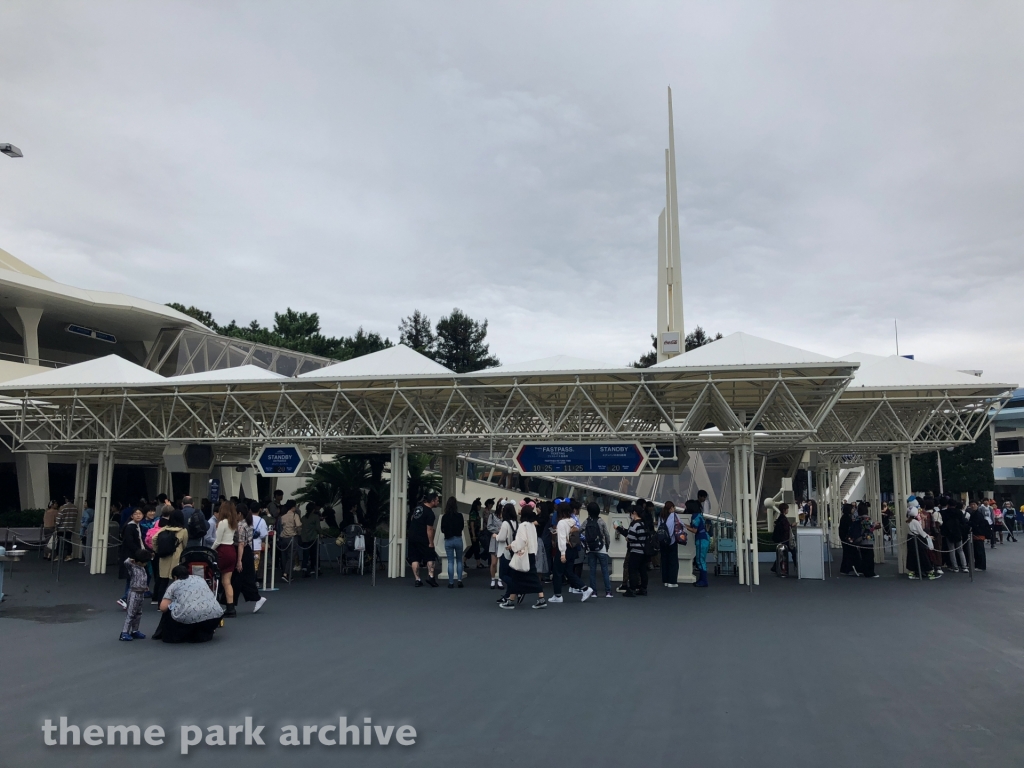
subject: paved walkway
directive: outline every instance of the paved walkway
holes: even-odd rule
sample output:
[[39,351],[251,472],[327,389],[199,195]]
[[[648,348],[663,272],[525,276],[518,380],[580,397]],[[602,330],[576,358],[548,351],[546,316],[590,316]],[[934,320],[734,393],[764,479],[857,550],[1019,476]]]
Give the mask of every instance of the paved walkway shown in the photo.
[[[412,723],[420,735],[416,747],[359,747],[358,766],[663,766],[1011,766],[1024,761],[1024,732],[1019,715],[1024,687],[1024,548],[1024,543],[1003,546],[990,555],[990,569],[970,583],[967,576],[950,574],[935,583],[896,579],[890,563],[877,581],[839,577],[823,582],[774,579],[762,566],[762,586],[753,594],[721,577],[707,590],[662,588],[654,577],[648,599],[594,598],[581,606],[576,595],[543,611],[498,611],[481,571],[473,571],[465,590],[413,588],[408,580],[399,583],[336,575],[283,587],[255,617],[242,608],[212,643],[199,647],[116,641],[123,615],[114,602],[122,587],[114,577],[86,577],[79,568],[58,586],[41,563],[25,563],[5,584],[10,596],[0,610],[0,765],[27,766],[215,765],[257,767],[275,765],[332,766],[355,757],[337,747],[284,748],[275,743],[279,725],[372,717],[375,723]],[[160,748],[43,747],[42,719],[62,715],[80,724],[122,722],[159,723],[172,732],[174,744]],[[235,723],[248,714],[275,736],[265,748],[197,748],[185,759],[177,754],[177,729],[182,724]],[[151,633],[157,618],[147,604],[141,630]]]

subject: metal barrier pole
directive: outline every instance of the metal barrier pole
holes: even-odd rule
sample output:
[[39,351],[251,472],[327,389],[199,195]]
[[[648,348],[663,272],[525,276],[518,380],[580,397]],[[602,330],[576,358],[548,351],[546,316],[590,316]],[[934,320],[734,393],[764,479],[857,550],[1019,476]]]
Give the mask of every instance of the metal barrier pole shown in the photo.
[[921,569],[920,556],[920,547],[918,541],[916,537],[914,537],[916,561],[917,561],[917,571],[918,577],[922,580],[925,578]]
[[266,592],[278,591],[274,584],[276,571],[276,542],[275,531],[268,531],[267,545],[270,562],[270,577],[269,588],[267,585],[267,557],[264,553],[263,562],[264,571],[263,582],[263,588],[259,591]]
[[970,540],[969,538],[970,544],[968,555],[969,553],[969,563],[970,565],[969,574],[971,582],[973,582],[973,577],[975,565],[974,550],[973,532],[969,532]]

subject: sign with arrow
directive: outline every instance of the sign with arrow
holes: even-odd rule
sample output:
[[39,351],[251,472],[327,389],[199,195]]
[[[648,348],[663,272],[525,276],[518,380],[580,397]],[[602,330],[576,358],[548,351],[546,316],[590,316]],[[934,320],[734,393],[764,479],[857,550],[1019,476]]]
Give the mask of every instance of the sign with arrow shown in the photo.
[[600,443],[592,442],[573,443],[522,443],[516,451],[515,463],[523,476],[545,475],[637,476],[643,468],[647,458],[640,444],[633,442]]

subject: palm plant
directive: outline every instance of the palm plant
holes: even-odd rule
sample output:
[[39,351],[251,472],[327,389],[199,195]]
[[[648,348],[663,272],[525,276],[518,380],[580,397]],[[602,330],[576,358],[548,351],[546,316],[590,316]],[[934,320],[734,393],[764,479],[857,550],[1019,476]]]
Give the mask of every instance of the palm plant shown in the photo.
[[303,503],[312,502],[322,506],[331,506],[342,510],[347,509],[359,501],[362,489],[370,478],[370,472],[365,458],[357,456],[337,456],[331,461],[320,464],[305,485],[297,495],[297,500]]

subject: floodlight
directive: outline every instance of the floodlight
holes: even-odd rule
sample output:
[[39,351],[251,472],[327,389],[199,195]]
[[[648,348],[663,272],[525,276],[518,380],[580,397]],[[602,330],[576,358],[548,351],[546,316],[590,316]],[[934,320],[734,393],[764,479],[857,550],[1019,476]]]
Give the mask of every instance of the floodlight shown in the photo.
[[23,154],[19,148],[9,143],[0,143],[0,152],[12,158],[18,158],[23,157]]

